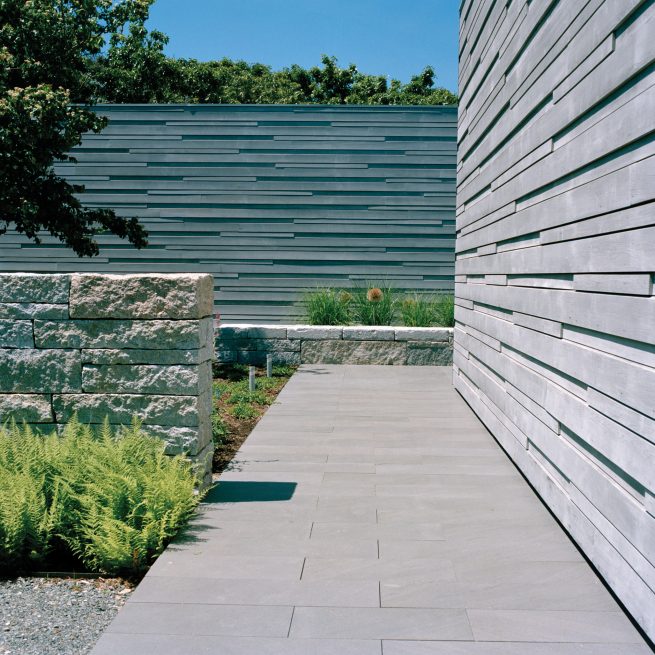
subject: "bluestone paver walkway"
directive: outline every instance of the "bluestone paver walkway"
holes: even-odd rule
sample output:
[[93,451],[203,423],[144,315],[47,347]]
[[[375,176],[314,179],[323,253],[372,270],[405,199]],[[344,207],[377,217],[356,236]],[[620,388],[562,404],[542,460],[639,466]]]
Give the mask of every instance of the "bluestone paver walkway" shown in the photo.
[[98,643],[93,655],[505,655],[646,655],[650,650],[591,569],[486,430],[451,386],[451,369],[433,367],[302,366],[237,454],[232,470],[223,475],[184,540],[167,548]]

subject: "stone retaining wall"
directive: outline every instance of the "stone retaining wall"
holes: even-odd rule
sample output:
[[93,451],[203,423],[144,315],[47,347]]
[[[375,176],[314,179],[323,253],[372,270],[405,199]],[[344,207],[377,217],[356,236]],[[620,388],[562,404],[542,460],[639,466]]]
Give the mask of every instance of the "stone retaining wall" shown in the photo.
[[81,421],[97,425],[108,415],[111,424],[129,424],[135,415],[141,419],[146,429],[165,440],[169,454],[186,454],[206,482],[210,476],[213,450],[211,434],[211,363],[213,356],[213,281],[211,275],[186,274],[180,275],[19,274],[0,274],[0,422],[12,417],[48,431],[68,421],[76,411]]
[[275,364],[374,364],[397,365],[450,365],[452,361],[452,348],[453,330],[449,328],[412,328],[387,326],[351,326],[343,327],[298,325],[264,326],[233,323],[221,324],[216,330],[216,354],[218,362],[234,362],[257,365],[264,364],[268,353],[272,354]]

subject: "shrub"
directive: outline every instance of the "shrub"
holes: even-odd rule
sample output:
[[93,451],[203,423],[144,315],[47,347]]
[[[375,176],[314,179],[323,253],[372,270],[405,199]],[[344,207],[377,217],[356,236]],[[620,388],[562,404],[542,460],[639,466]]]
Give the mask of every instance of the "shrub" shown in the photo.
[[327,288],[313,291],[306,294],[304,301],[305,311],[309,325],[346,325],[350,323],[350,306],[352,299],[351,294],[346,291]]
[[365,288],[360,288],[355,290],[352,295],[353,299],[351,303],[354,321],[359,324],[366,325],[392,325],[396,314],[397,302],[395,298],[395,292],[391,287],[370,284]]
[[59,437],[55,432],[44,437],[25,426],[0,427],[0,570],[13,571],[46,562],[54,547],[77,556],[87,568],[111,574],[140,572],[159,554],[190,516],[199,499],[194,490],[196,480],[188,464],[182,458],[165,456],[163,441],[144,433],[136,421],[131,427],[112,430],[107,422],[98,432],[72,419]]

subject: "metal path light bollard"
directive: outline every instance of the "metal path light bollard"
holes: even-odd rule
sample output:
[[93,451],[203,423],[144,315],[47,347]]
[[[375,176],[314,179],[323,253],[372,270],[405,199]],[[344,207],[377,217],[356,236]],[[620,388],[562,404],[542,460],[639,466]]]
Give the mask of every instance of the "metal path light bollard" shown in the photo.
[[271,376],[272,378],[272,370],[273,366],[272,355],[267,353],[266,358],[266,376],[270,378]]
[[255,389],[255,367],[250,365],[249,370],[249,391],[254,393]]

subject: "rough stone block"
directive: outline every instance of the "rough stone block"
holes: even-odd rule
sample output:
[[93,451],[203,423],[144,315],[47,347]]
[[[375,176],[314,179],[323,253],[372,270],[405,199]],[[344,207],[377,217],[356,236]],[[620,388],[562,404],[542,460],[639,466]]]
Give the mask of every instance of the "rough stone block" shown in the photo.
[[7,273],[0,273],[0,303],[68,303],[70,282],[70,275],[64,274]]
[[211,387],[211,364],[207,362],[196,366],[188,366],[178,365],[170,366],[148,365],[85,365],[82,369],[82,385],[85,393],[119,393],[193,395]]
[[383,326],[347,326],[343,328],[343,340],[386,340],[393,341],[395,337],[395,328]]
[[237,352],[233,350],[217,350],[215,356],[216,362],[221,363],[232,363],[237,361]]
[[287,326],[253,326],[248,328],[248,337],[254,339],[287,339]]
[[312,341],[303,341],[301,349],[301,360],[303,364],[368,364],[401,365],[406,363],[407,354],[405,343],[392,341],[356,341],[352,340],[336,341]]
[[211,316],[213,312],[213,280],[210,274],[169,274],[117,275],[88,273],[90,274],[73,274],[70,291],[70,314],[72,318],[100,319],[104,318],[161,319],[196,319]]
[[81,360],[79,351],[63,350],[14,349],[12,350],[0,350],[0,392],[21,393],[49,393],[81,391]]
[[34,321],[35,344],[40,348],[112,348],[116,349],[129,348],[162,350],[167,349],[194,350],[211,342],[213,326],[211,317],[199,320],[152,320],[148,321],[128,320],[107,320]]
[[269,353],[273,355],[273,365],[280,364],[295,365],[300,364],[300,351],[277,351],[273,353],[267,351],[245,350],[239,350],[237,353],[237,360],[239,363],[257,366],[264,366],[266,363],[266,357]]
[[211,414],[211,394],[209,390],[200,396],[186,396],[139,394],[58,394],[53,396],[53,405],[57,422],[68,422],[75,412],[83,423],[102,423],[107,416],[112,424],[130,424],[135,415],[146,425],[153,424],[159,425],[193,427],[199,425],[201,417]]
[[34,348],[34,341],[32,327],[32,322],[28,320],[18,320],[9,319],[5,320],[0,320],[0,347],[7,348]]
[[187,458],[191,465],[192,470],[197,477],[199,482],[198,486],[202,490],[209,488],[212,483],[212,467],[214,452],[214,447],[213,443],[209,443],[202,451],[193,456]]
[[42,435],[50,435],[54,433],[61,434],[65,426],[53,423],[30,423],[29,426],[33,431]]
[[216,342],[216,350],[230,351],[239,350],[257,350],[267,352],[283,352],[287,351],[291,352],[300,350],[300,340],[294,339],[261,339],[239,338],[233,339],[225,339]]
[[165,444],[165,453],[171,455],[176,455],[195,456],[207,447],[211,442],[211,424],[207,421],[200,426],[194,427],[184,427],[152,425],[144,426],[144,431],[161,439]]
[[395,337],[396,341],[429,341],[433,342],[442,341],[447,342],[452,334],[452,328],[426,327],[418,328],[397,327],[395,330]]
[[136,364],[181,365],[192,365],[211,360],[213,356],[213,350],[209,345],[199,349],[185,350],[177,350],[119,349],[82,349],[82,364],[111,364],[115,365]]
[[249,330],[251,326],[245,325],[226,325],[220,325],[215,329],[216,343],[225,339],[234,339],[240,337],[245,337],[247,338]]
[[343,328],[340,326],[304,326],[289,326],[287,329],[287,338],[292,339],[315,340],[338,340],[342,339]]
[[247,350],[254,349],[253,340],[249,339],[246,337],[237,337],[228,339],[222,338],[215,341],[215,349],[224,351],[235,350]]
[[452,347],[449,343],[439,342],[407,342],[407,365],[421,365],[448,366],[452,365],[453,355]]
[[52,423],[54,419],[50,400],[50,396],[42,394],[0,394],[0,424],[8,420],[13,419],[19,423],[24,421],[28,423]]
[[300,351],[300,340],[294,339],[250,339],[251,345],[248,349],[269,352],[269,353],[284,352],[295,352]]
[[0,319],[42,319],[65,320],[69,318],[68,308],[68,304],[32,303],[0,303]]

